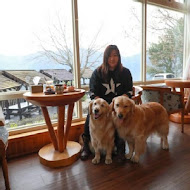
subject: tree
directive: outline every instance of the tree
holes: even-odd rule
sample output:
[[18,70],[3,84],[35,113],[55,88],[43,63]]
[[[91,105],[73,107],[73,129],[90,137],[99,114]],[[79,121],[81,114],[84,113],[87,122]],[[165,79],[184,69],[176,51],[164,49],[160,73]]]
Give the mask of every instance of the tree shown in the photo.
[[149,48],[148,49],[148,53],[151,64],[147,66],[147,73],[151,76],[153,76],[158,73],[164,73],[166,72],[175,74],[175,77],[180,77],[182,72],[183,66],[182,68],[183,62],[183,35],[184,31],[183,22],[184,22],[183,18],[178,18],[180,19],[175,20],[176,22],[172,24],[174,25],[164,29],[164,33],[159,37],[158,43],[151,43]]
[[[72,36],[69,36],[69,33],[72,33],[72,31],[68,32],[67,28],[66,30],[66,25],[63,25],[63,22],[61,21],[59,16],[57,16],[57,24],[53,24],[52,26],[48,28],[49,39],[45,41],[43,40],[38,36],[37,37],[40,43],[40,46],[42,50],[37,58],[42,58],[40,57],[46,56],[49,60],[53,61],[62,65],[68,66],[68,70],[73,73],[73,59],[72,40]],[[80,48],[80,53],[81,75],[82,76],[85,70],[85,69],[94,67],[99,61],[99,59],[102,55],[103,54],[99,51],[106,45],[96,45],[98,44],[98,40],[99,34],[101,30],[98,30],[98,31],[89,43],[88,47],[87,48]],[[81,42],[80,42],[80,47],[83,47],[82,46]],[[80,41],[81,41],[83,40],[80,37]]]
[[[183,17],[180,17],[181,15],[169,10],[152,6],[148,6],[147,27],[147,39],[156,40],[151,36],[159,36],[158,42],[153,42],[149,44],[147,41],[147,73],[152,77],[158,73],[163,73],[167,72],[174,73],[176,77],[180,77],[182,72],[183,56],[184,25],[184,21]],[[141,30],[141,16],[137,14],[135,7],[131,9],[131,20],[135,18],[134,22],[133,27],[129,27],[123,31],[126,37],[137,43],[141,40],[141,36],[132,31],[134,30],[138,31]],[[149,62],[148,60],[150,60],[150,64]]]

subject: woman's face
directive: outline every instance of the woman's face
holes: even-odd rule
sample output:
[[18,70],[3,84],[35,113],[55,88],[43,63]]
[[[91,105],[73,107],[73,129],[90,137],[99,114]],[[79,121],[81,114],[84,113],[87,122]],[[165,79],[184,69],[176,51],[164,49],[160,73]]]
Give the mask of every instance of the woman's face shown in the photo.
[[112,51],[108,59],[108,63],[109,67],[110,70],[114,70],[117,66],[119,59],[118,55],[116,51],[117,50],[112,50]]

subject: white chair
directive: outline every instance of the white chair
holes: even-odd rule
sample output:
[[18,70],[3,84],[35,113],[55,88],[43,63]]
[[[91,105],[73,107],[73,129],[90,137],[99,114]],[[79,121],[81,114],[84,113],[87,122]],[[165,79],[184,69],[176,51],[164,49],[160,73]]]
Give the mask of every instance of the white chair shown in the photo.
[[140,105],[138,104],[142,104],[141,95],[142,95],[142,91],[143,89],[141,87],[137,86],[133,86],[133,89],[132,100],[134,100],[135,104]]

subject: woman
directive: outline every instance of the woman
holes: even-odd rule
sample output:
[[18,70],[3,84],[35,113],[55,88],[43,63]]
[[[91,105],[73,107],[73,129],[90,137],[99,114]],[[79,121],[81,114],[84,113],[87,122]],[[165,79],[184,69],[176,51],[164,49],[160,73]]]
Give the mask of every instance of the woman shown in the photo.
[[[111,103],[113,98],[117,96],[124,95],[131,97],[132,93],[132,89],[133,85],[132,78],[130,71],[126,68],[122,66],[121,61],[120,53],[119,50],[116,45],[109,45],[105,50],[102,65],[95,70],[92,75],[90,81],[90,97],[91,99],[102,98],[108,102],[109,104]],[[90,140],[89,127],[89,116],[88,114],[85,124],[84,128],[84,132],[82,136],[84,144],[81,154],[81,159],[84,160],[88,159],[88,158],[91,153],[88,145]],[[117,148],[118,159],[122,161],[125,160],[125,142],[121,139],[119,137],[116,131],[115,138],[115,144]]]

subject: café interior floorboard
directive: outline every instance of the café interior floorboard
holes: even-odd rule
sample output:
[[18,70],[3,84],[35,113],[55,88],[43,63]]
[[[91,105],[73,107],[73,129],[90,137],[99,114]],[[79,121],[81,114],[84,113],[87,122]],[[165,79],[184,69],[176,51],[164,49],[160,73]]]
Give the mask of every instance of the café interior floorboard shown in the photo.
[[[54,169],[41,165],[37,154],[27,155],[16,159],[8,160],[8,164],[10,185],[12,190],[92,190],[123,190],[121,189],[130,190],[190,190],[190,125],[185,125],[185,133],[181,134],[181,125],[170,122],[169,143],[170,147],[169,151],[162,150],[160,146],[160,139],[154,135],[149,138],[147,142],[147,146],[145,154],[141,158],[139,164],[134,164],[127,160],[124,164],[119,163],[118,164],[114,158],[112,165],[105,165],[103,159],[99,165],[94,165],[90,162],[92,158],[84,162],[79,160],[70,166]],[[0,190],[5,189],[2,172],[0,172]],[[127,147],[125,151],[129,151]]]

